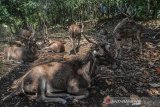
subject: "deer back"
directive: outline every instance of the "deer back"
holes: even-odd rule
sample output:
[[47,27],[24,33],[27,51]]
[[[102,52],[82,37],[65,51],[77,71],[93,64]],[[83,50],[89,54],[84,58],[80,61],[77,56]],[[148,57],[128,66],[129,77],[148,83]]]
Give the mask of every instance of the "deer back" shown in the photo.
[[[50,63],[39,65],[35,67],[31,68],[31,70],[27,72],[24,76],[20,78],[23,82],[23,87],[24,91],[31,92],[37,92],[38,86],[38,82],[41,76],[42,78],[42,76],[46,77],[46,78],[48,82],[48,86],[52,89],[67,90],[72,93],[76,93],[79,89],[84,88],[88,88],[86,87],[90,86],[90,78],[88,74],[89,70],[90,63],[88,63],[84,65],[78,65],[74,66],[75,64],[69,62],[52,62]],[[19,82],[17,87],[21,87],[22,83],[22,82]],[[73,62],[75,63],[75,61]]]
[[134,20],[127,17],[128,18],[125,18],[121,21],[118,23],[113,32],[113,33],[117,39],[123,39],[127,38],[134,37],[137,31],[142,29],[142,27],[134,21]]

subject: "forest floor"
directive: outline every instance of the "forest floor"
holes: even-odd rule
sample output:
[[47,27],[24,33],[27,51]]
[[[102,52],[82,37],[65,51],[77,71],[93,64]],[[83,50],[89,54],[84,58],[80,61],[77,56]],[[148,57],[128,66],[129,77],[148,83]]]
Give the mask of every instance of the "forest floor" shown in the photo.
[[[69,105],[69,106],[80,107],[107,107],[103,102],[110,103],[110,100],[113,100],[117,98],[121,100],[125,97],[130,101],[137,100],[141,101],[140,107],[159,107],[160,103],[160,48],[157,44],[146,41],[143,44],[143,53],[141,57],[140,57],[138,49],[139,49],[136,40],[134,44],[134,48],[130,51],[128,50],[130,45],[128,40],[123,48],[123,54],[121,59],[117,59],[121,62],[121,67],[113,70],[108,66],[100,66],[95,73],[95,77],[94,81],[92,85],[90,97],[82,100],[78,103]],[[18,79],[20,77],[25,74],[32,64],[28,65],[22,65],[3,63],[4,57],[3,48],[7,46],[1,44],[0,51],[0,91],[0,99],[2,99],[8,95],[12,92],[11,86],[14,80]],[[87,25],[85,32],[88,37],[93,40],[99,42],[103,41],[111,43],[110,51],[114,56],[114,51],[115,45],[114,47],[113,37],[111,34],[114,28],[119,20],[108,20],[103,24],[109,33],[108,35],[96,35],[99,31],[99,27],[102,23],[98,24],[95,28],[92,23]],[[26,97],[14,97],[10,99],[3,102],[1,100],[0,105],[2,107],[64,107],[61,104],[43,103],[40,102],[27,100]],[[65,47],[67,52],[63,54],[66,55],[69,50],[71,46],[69,39],[70,38],[64,37],[68,35],[66,31],[62,31],[57,30],[55,34],[52,34],[54,39],[66,41]],[[85,55],[92,43],[89,43],[83,38],[81,42],[81,46],[78,55]],[[150,21],[143,22],[144,25],[153,28],[160,26],[160,21],[156,20],[152,20]],[[47,54],[41,54],[41,59],[38,61],[51,59],[56,57],[56,55],[51,53]],[[127,104],[125,105],[118,105],[118,107],[125,106],[132,106]],[[117,107],[117,105],[112,104],[111,107]],[[60,33],[62,37],[58,38],[55,36],[59,36]],[[37,63],[36,61],[33,63]],[[103,99],[107,97],[107,99]]]

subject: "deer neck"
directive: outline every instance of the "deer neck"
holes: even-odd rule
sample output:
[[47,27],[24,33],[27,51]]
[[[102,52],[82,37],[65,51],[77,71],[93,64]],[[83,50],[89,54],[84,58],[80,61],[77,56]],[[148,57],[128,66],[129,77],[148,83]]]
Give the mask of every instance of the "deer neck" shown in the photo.
[[93,73],[96,68],[97,59],[96,58],[92,60],[94,61],[91,63],[90,70],[90,74],[94,74]]
[[92,73],[92,71],[93,73],[96,68],[97,59],[95,58],[94,57],[91,52],[88,52],[84,59],[84,64],[88,64],[86,63],[90,62],[90,68],[89,71],[91,75]]

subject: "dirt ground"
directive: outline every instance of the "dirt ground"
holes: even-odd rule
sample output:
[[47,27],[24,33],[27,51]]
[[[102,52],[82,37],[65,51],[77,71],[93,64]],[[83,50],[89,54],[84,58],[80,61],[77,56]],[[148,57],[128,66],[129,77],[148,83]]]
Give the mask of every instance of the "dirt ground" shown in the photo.
[[[76,104],[71,104],[67,106],[72,107],[106,107],[102,104],[105,97],[108,96],[111,98],[116,97],[126,97],[130,99],[141,99],[145,97],[149,99],[153,97],[159,100],[160,102],[160,48],[158,45],[158,43],[154,44],[150,42],[146,41],[143,44],[143,55],[140,57],[138,49],[139,49],[136,40],[134,43],[134,48],[129,52],[129,40],[123,48],[123,54],[121,59],[117,59],[121,66],[116,69],[111,69],[110,66],[99,66],[97,71],[95,73],[94,79],[92,83],[92,87],[90,91],[91,93],[89,98],[81,100]],[[20,77],[25,74],[32,64],[26,65],[15,65],[17,64],[12,65],[3,63],[3,51],[1,48],[0,57],[1,58],[0,65],[1,68],[0,73],[0,99],[2,99],[6,96],[10,94],[12,91],[11,87],[10,87],[14,80],[18,79]],[[115,26],[119,20],[110,20],[103,23],[105,28],[106,28],[109,33],[108,35],[97,35],[98,30],[99,32],[99,27],[102,23],[97,25],[96,27],[91,26],[87,28],[86,33],[92,40],[99,42],[107,42],[111,43],[110,51],[114,56],[114,44],[113,39],[112,32]],[[12,98],[3,102],[1,100],[0,105],[2,107],[63,107],[63,105],[59,104],[48,103],[44,103],[33,100],[33,101],[29,100],[25,97],[16,97],[16,96]],[[92,43],[89,43],[83,38],[81,42],[81,46],[78,55],[85,55]],[[141,23],[152,28],[156,28],[160,26],[160,20],[153,20],[151,21]],[[71,46],[69,39],[65,37],[60,38],[51,38],[54,39],[62,40],[66,41],[65,48],[66,46],[66,52],[62,54],[66,55],[69,50]],[[55,54],[51,53],[47,54],[41,54],[39,61],[33,63],[36,63],[42,60],[47,60],[53,58],[55,58]],[[144,101],[142,101],[141,107],[157,107],[160,105],[156,104],[152,105],[151,103],[147,103]],[[4,47],[3,45],[0,46]],[[66,33],[63,34],[66,35]],[[113,106],[116,107],[118,106]]]

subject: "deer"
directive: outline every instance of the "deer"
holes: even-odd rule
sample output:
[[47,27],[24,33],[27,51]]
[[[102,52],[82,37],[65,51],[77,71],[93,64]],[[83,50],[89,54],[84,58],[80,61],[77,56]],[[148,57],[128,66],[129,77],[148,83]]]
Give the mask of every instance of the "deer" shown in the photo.
[[109,64],[113,64],[115,60],[114,59],[111,55],[109,51],[107,51],[106,46],[105,44],[93,44],[90,51],[82,58],[78,57],[71,58],[70,60],[56,61],[32,67],[25,75],[20,78],[16,84],[17,87],[15,87],[16,90],[2,100],[4,101],[9,98],[14,96],[24,94],[24,95],[31,94],[35,96],[33,97],[39,101],[45,102],[60,103],[66,105],[68,102],[68,100],[78,100],[89,97],[89,93],[88,89],[91,85],[91,75],[96,69],[98,64],[105,64],[105,65]]
[[33,39],[33,38],[35,34],[35,30],[33,28],[29,28],[23,29],[21,27],[21,31],[19,36],[17,36],[18,40],[22,42],[23,43],[27,43],[27,41]]
[[64,47],[65,42],[63,41],[54,41],[47,39],[49,40],[45,40],[44,44],[48,45],[46,46],[41,50],[46,50],[50,52],[60,53],[65,51],[65,45]]
[[[81,37],[81,33],[82,35],[84,25],[83,24],[77,25],[79,24],[71,24],[69,27],[70,39],[72,43],[72,47],[71,51],[72,49],[74,54],[77,53],[78,49],[79,50],[80,41]],[[77,46],[76,44],[77,42]]]
[[14,44],[10,44],[10,45],[5,51],[7,54],[7,62],[11,62],[12,60],[16,63],[18,63],[29,62],[27,61],[32,62],[35,58],[36,60],[36,55],[38,47],[36,46],[35,41],[29,40],[31,41],[28,41],[25,45],[23,44],[19,44],[19,42],[15,41],[15,42]]
[[138,24],[133,20],[127,17],[127,18],[124,19],[118,23],[116,27],[115,27],[113,32],[115,44],[116,48],[115,57],[119,57],[120,59],[121,55],[121,51],[123,50],[121,50],[123,46],[126,39],[131,39],[131,46],[132,48],[133,40],[137,39],[135,40],[137,40],[139,44],[140,54],[142,54],[142,45],[141,38],[143,34],[143,32],[142,32],[144,28],[142,28],[144,27]]
[[[122,48],[126,39],[131,39],[131,47],[130,49],[129,48],[129,52],[130,50],[132,47],[133,43],[134,40],[137,40],[139,45],[140,54],[142,54],[142,44],[141,37],[143,36],[145,29],[142,25],[138,24],[134,19],[134,18],[136,14],[136,13],[132,15],[131,14],[132,13],[134,12],[132,10],[130,14],[129,13],[120,12],[122,13],[122,14],[126,16],[126,18],[122,19],[115,27],[113,31],[114,40],[116,49],[115,50],[115,57],[121,58],[122,50]],[[128,10],[126,11],[130,11],[127,9],[131,9],[131,7],[126,9]]]
[[92,42],[87,38],[89,37],[87,37],[83,34],[81,33],[83,33],[84,25],[82,22],[79,24],[75,23],[77,24],[72,24],[70,25],[68,30],[70,35],[70,40],[72,44],[72,47],[69,54],[75,54],[79,51],[80,45],[81,36],[83,35],[85,39],[89,42]]

